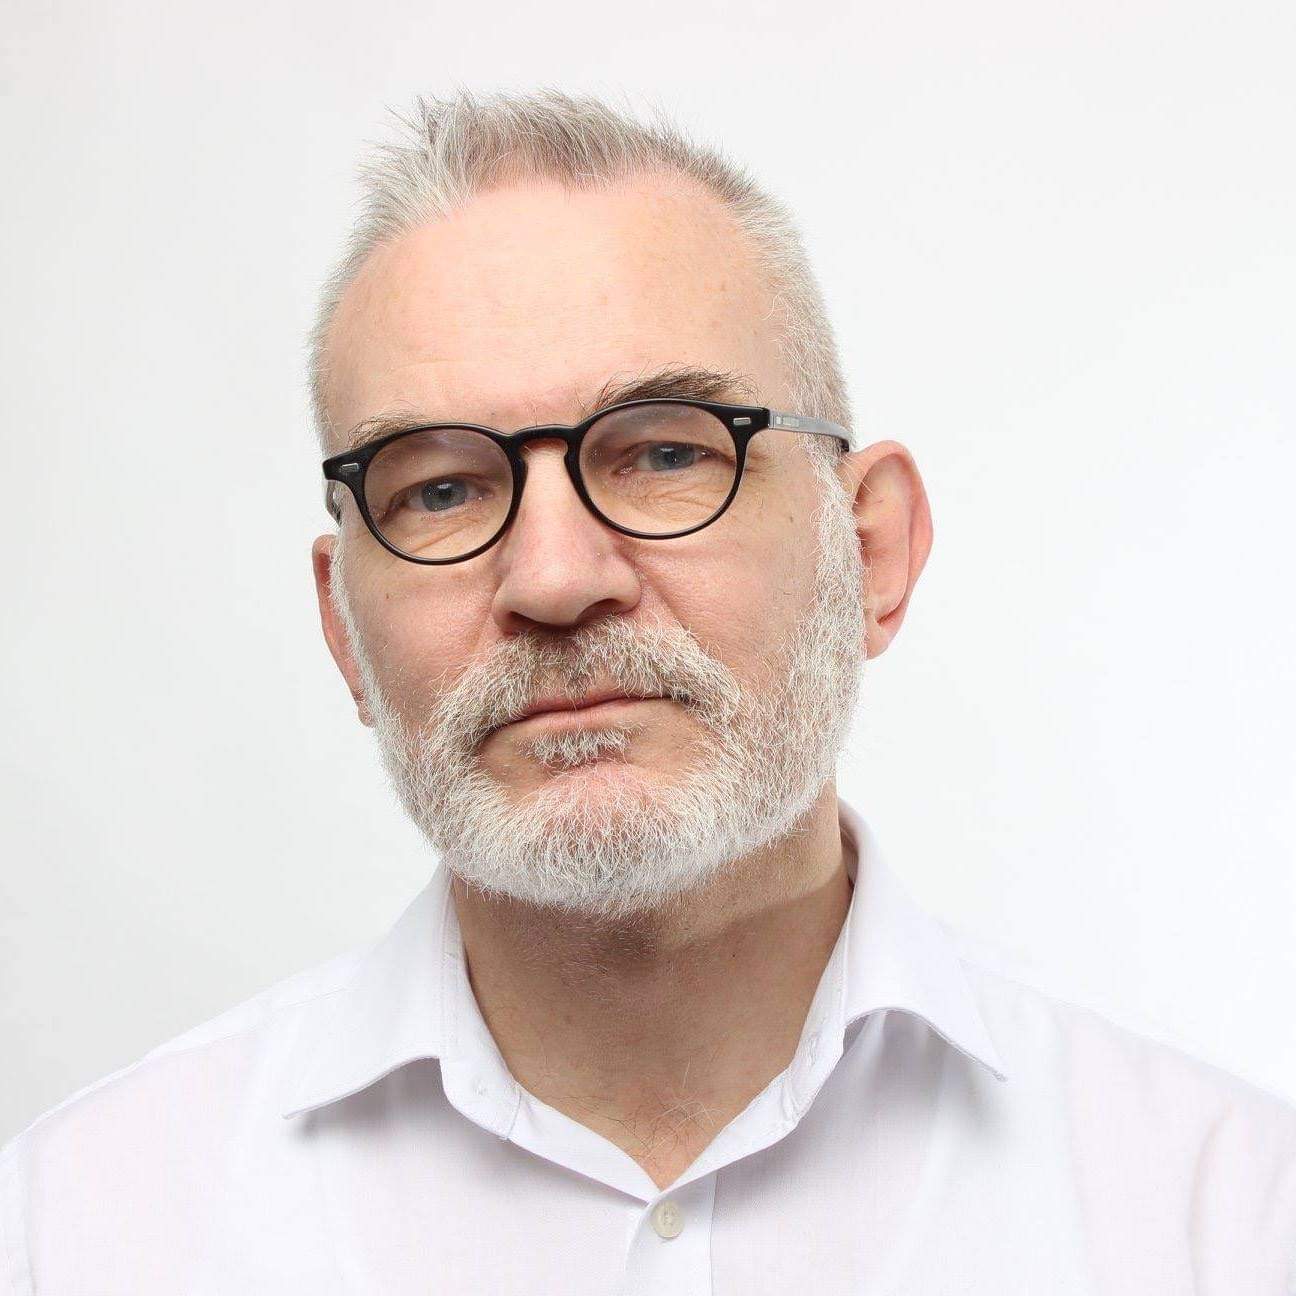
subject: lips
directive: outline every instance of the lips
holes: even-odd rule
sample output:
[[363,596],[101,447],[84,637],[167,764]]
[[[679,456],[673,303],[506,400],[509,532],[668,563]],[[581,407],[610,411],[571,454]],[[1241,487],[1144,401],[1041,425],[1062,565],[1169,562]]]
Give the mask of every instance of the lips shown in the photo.
[[631,695],[619,690],[608,689],[593,692],[575,700],[565,696],[551,695],[539,699],[516,719],[521,720],[531,716],[550,712],[583,710],[612,700],[656,700],[660,695]]

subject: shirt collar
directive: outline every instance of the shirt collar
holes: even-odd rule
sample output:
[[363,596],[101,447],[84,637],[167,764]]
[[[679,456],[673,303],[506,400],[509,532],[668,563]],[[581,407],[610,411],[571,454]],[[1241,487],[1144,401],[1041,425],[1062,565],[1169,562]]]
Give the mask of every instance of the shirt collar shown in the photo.
[[857,1019],[886,1008],[915,1014],[953,1046],[988,1069],[1000,1082],[1008,1079],[1004,1064],[981,1014],[966,971],[950,933],[936,917],[923,909],[888,863],[871,828],[852,806],[838,797],[838,811],[854,893],[838,951],[843,958],[841,1024],[843,1030]]
[[386,935],[363,954],[353,975],[343,987],[306,1004],[290,1054],[281,1114],[291,1117],[351,1096],[413,1060],[443,1057],[447,1051],[450,997],[461,964],[462,940],[455,915],[447,870],[439,862],[429,882],[413,899]]
[[[341,988],[302,1004],[296,1037],[290,1049],[280,1106],[283,1117],[292,1117],[348,1097],[419,1058],[447,1058],[466,1049],[488,1053],[496,1071],[504,1065],[472,999],[463,962],[463,946],[446,868],[441,864],[385,936],[361,955],[353,974]],[[833,1024],[843,1030],[854,1021],[880,1010],[899,1010],[920,1016],[944,1039],[1004,1081],[1008,1076],[978,1008],[961,960],[945,927],[920,907],[886,863],[871,829],[853,807],[838,797],[838,813],[854,889],[847,917],[815,1001],[818,1006],[827,995]]]

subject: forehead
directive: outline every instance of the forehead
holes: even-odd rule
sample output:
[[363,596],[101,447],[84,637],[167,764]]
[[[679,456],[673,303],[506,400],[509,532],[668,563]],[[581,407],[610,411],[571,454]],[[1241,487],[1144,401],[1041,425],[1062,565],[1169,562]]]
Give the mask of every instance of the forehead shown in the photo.
[[340,301],[327,338],[329,412],[339,434],[380,411],[402,408],[431,419],[456,418],[491,423],[502,428],[567,417],[609,381],[679,364],[753,376],[762,404],[776,404],[784,383],[771,315],[770,293],[748,240],[716,199],[677,177],[643,176],[602,191],[572,191],[553,184],[518,184],[482,193],[449,217],[415,229],[372,254]]

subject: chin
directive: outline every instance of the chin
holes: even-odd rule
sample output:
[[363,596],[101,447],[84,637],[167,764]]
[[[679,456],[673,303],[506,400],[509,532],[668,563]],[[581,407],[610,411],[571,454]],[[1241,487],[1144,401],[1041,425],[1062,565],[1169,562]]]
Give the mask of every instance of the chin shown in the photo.
[[614,811],[640,809],[661,795],[667,783],[659,772],[620,758],[601,757],[563,768],[540,767],[528,794],[547,810],[560,811],[576,803],[584,809],[596,804]]

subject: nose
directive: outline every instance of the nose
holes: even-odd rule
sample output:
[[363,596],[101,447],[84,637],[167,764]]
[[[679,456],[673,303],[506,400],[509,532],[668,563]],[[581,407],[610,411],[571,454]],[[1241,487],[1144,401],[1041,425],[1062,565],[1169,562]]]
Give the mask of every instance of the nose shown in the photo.
[[569,475],[564,461],[565,443],[555,437],[532,440],[522,451],[527,475],[513,523],[496,547],[500,578],[492,610],[502,630],[512,633],[524,628],[572,628],[603,615],[628,612],[641,597],[640,582],[626,547],[637,542],[613,530],[587,508]]

